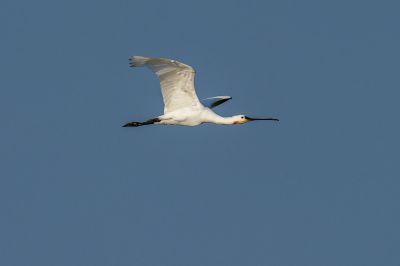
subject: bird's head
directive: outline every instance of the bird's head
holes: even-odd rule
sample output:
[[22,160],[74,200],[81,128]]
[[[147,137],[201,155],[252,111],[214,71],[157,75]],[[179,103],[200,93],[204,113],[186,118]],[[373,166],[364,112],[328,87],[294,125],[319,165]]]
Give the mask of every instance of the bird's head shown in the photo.
[[231,124],[242,124],[253,121],[260,120],[266,120],[279,121],[279,119],[275,118],[269,118],[271,117],[265,118],[254,118],[243,115],[236,115],[232,117],[233,119],[233,123]]

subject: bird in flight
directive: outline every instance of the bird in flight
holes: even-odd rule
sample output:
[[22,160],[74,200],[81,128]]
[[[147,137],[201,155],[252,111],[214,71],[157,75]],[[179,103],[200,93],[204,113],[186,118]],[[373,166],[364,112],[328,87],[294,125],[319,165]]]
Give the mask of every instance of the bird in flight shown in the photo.
[[195,70],[190,66],[175,60],[160,58],[151,58],[140,56],[134,56],[129,59],[131,67],[147,67],[155,73],[159,77],[164,104],[164,114],[150,119],[146,121],[142,122],[133,121],[125,124],[123,127],[135,127],[154,124],[167,125],[173,125],[196,126],[205,123],[211,123],[224,125],[237,124],[243,124],[251,121],[262,120],[280,121],[276,118],[269,117],[263,118],[254,118],[243,115],[237,115],[229,117],[223,117],[215,113],[212,109],[221,104],[233,98],[229,96],[218,96],[204,99],[200,101],[197,97],[194,84],[195,74]]

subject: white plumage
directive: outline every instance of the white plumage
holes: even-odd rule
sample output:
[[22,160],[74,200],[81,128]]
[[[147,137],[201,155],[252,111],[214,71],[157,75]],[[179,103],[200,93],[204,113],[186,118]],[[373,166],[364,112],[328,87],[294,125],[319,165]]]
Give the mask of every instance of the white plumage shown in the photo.
[[255,120],[272,120],[279,121],[275,118],[252,118],[242,115],[238,115],[230,117],[221,117],[210,109],[213,108],[232,98],[229,96],[218,96],[204,99],[203,101],[200,101],[197,96],[194,83],[195,75],[195,70],[190,66],[174,60],[162,58],[151,58],[140,56],[134,56],[130,58],[130,67],[140,67],[145,66],[152,70],[158,77],[160,81],[161,88],[164,104],[164,114],[143,122],[130,122],[124,125],[124,127],[134,127],[151,124],[158,124],[179,125],[194,126],[204,123],[227,124],[241,124]]
[[196,107],[200,107],[201,105],[195,91],[194,84],[195,72],[193,68],[185,64],[172,60],[160,58],[148,58],[140,56],[135,56],[131,58],[131,66],[134,67],[146,66],[152,70],[159,78],[164,102],[164,113],[168,113],[189,106]]

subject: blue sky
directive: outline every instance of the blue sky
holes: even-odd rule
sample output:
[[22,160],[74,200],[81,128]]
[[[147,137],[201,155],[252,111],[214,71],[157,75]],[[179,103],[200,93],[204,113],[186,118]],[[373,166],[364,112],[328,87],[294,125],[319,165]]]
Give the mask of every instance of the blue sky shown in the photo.
[[[219,265],[305,265],[399,265],[400,218],[399,201],[399,86],[400,36],[398,11],[400,4],[395,1],[116,1],[16,1],[4,0],[0,5],[1,54],[0,105],[1,128],[0,133],[0,265]],[[234,98],[215,110],[222,115],[268,115],[280,117],[281,123],[257,122],[237,126],[161,127],[121,128],[126,121],[146,119],[162,113],[162,99],[157,79],[149,70],[128,68],[128,57],[138,55],[173,58],[193,66],[197,72],[197,91],[201,98],[228,94]]]

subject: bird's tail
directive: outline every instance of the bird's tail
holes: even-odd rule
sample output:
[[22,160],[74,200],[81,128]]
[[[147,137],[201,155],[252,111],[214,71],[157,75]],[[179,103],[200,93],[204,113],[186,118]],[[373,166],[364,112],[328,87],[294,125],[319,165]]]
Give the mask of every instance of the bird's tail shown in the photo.
[[127,123],[122,127],[138,127],[140,126],[153,124],[162,121],[158,118],[155,118],[148,120],[144,122],[138,122],[134,121]]

